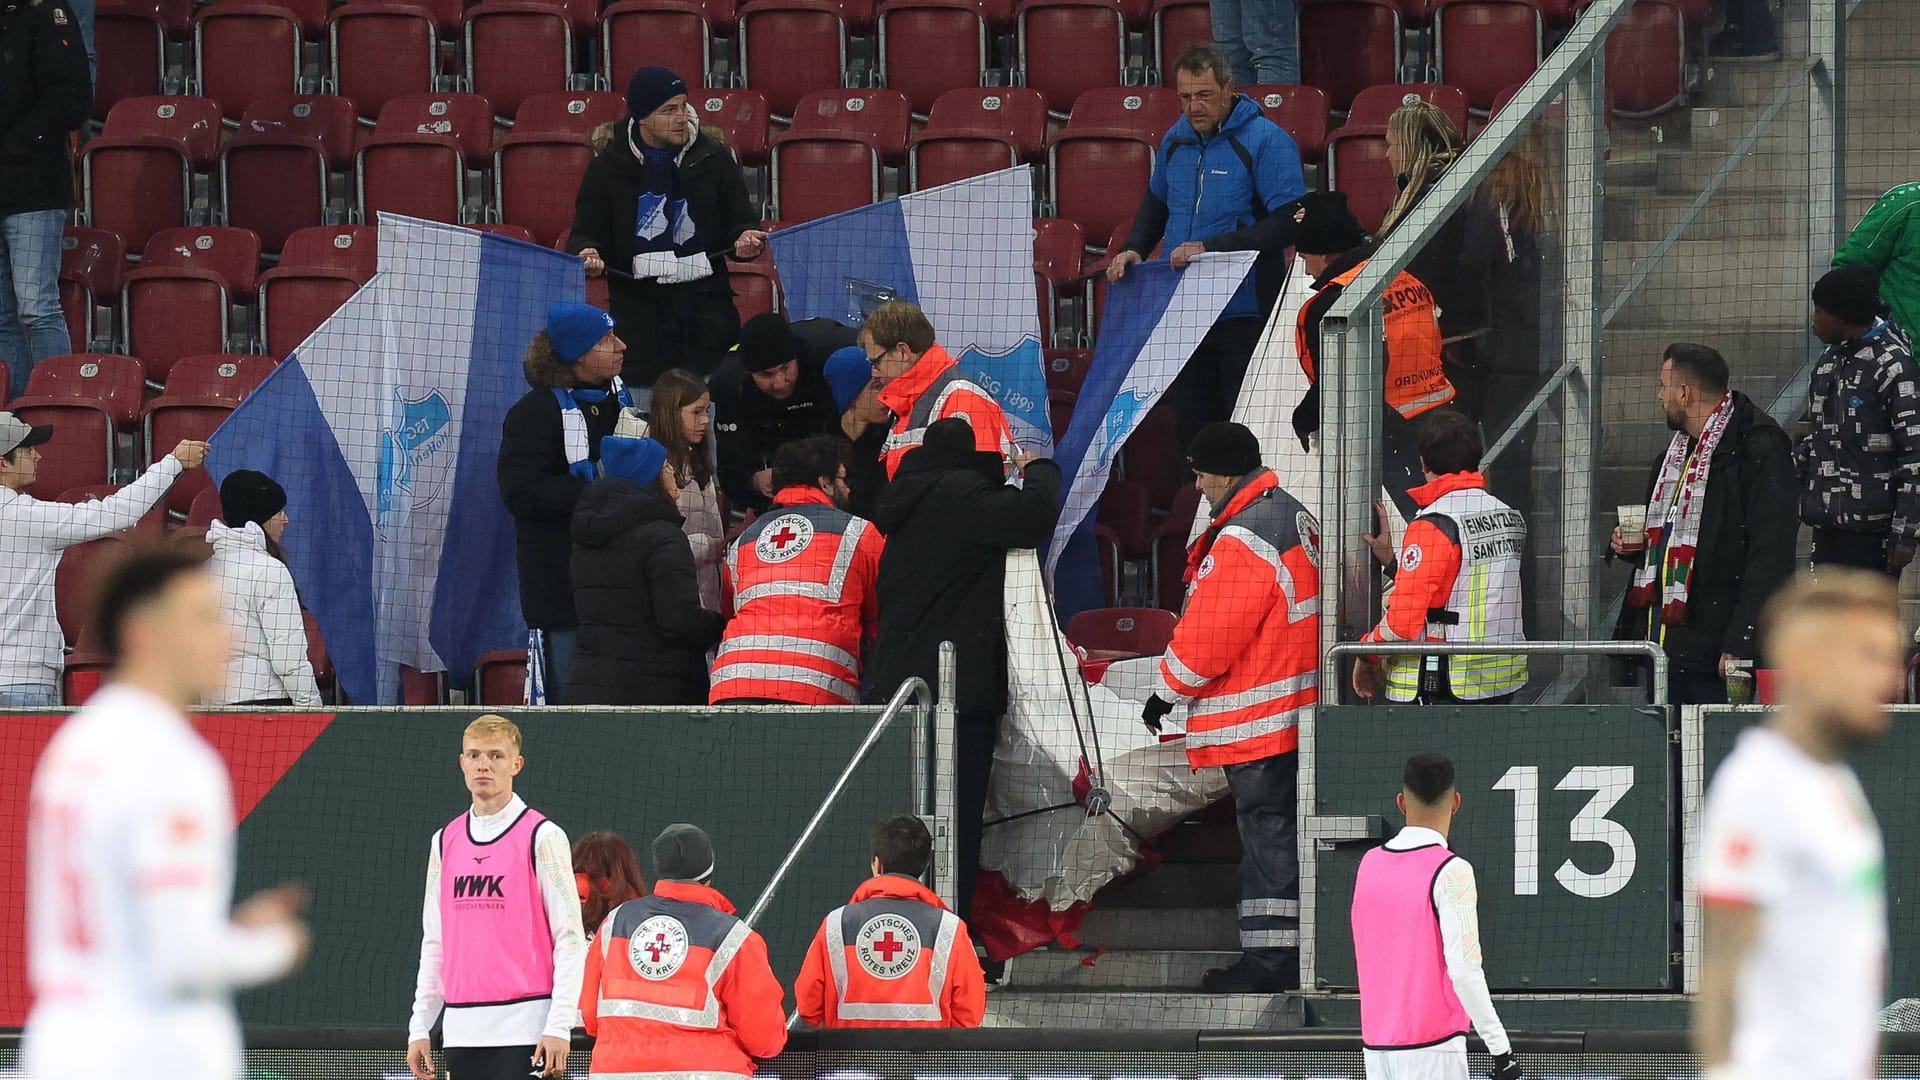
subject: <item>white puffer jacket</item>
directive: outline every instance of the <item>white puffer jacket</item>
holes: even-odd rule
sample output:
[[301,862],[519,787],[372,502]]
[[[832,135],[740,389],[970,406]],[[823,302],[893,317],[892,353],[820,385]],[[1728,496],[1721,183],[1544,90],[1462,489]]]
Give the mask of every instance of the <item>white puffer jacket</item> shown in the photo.
[[215,551],[208,567],[221,587],[235,630],[235,651],[221,705],[289,697],[296,707],[320,707],[323,703],[308,657],[307,640],[294,582],[286,565],[267,552],[267,538],[257,523],[234,529],[217,520],[209,527],[207,539]]

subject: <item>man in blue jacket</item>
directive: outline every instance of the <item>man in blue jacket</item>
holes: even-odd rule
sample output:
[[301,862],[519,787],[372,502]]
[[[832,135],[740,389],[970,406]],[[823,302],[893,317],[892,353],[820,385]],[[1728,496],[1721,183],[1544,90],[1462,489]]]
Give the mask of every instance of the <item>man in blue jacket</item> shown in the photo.
[[[1108,267],[1109,280],[1117,282],[1163,240],[1170,248],[1169,259],[1177,270],[1202,251],[1260,250],[1248,228],[1306,192],[1300,158],[1295,142],[1250,99],[1237,93],[1226,57],[1216,47],[1202,44],[1184,50],[1174,64],[1175,85],[1185,112],[1163,139],[1152,177],[1130,233]],[[1286,277],[1286,251],[1264,249],[1254,269],[1173,384],[1182,446],[1206,423],[1230,419],[1252,354]]]

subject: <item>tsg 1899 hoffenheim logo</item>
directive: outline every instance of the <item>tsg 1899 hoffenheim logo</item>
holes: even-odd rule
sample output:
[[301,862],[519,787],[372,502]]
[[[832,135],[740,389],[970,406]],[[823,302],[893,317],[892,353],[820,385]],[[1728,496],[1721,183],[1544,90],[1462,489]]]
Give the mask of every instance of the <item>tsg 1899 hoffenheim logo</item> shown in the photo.
[[633,969],[644,978],[654,981],[663,981],[673,976],[683,966],[688,954],[688,934],[683,924],[670,916],[656,915],[645,920],[630,937],[629,956]]
[[881,980],[895,980],[907,975],[916,965],[921,949],[921,939],[912,922],[901,915],[888,913],[875,916],[861,927],[855,939],[855,956],[868,973]]

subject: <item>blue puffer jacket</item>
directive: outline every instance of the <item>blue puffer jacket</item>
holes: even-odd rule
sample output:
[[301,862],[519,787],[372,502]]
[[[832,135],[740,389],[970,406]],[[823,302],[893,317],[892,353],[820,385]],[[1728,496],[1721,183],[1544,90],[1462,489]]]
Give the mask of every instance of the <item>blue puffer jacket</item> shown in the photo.
[[[1125,248],[1147,256],[1158,242],[1169,249],[1191,240],[1202,240],[1243,229],[1306,192],[1300,157],[1292,137],[1265,116],[1255,101],[1239,95],[1220,132],[1203,140],[1184,115],[1164,136],[1147,194],[1143,199]],[[1223,312],[1223,318],[1260,316],[1262,311],[1252,274]]]

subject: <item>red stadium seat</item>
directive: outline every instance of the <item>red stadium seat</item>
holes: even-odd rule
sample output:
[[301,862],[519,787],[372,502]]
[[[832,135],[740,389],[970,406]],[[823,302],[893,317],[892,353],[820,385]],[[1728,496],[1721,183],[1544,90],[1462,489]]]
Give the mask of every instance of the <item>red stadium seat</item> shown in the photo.
[[1390,0],[1301,0],[1298,12],[1301,72],[1302,82],[1324,89],[1334,110],[1345,112],[1363,88],[1397,82],[1404,57],[1402,11]]
[[499,650],[484,653],[476,658],[472,683],[474,695],[473,704],[489,706],[516,706],[525,704],[525,683],[528,655],[525,649]]
[[1436,83],[1412,83],[1369,87],[1356,96],[1352,104],[1345,127],[1385,127],[1394,112],[1404,105],[1420,99],[1437,105],[1463,133],[1469,118],[1468,101],[1464,93],[1455,87]]
[[[119,430],[133,430],[145,390],[144,371],[139,360],[121,354],[71,354],[47,358],[35,366],[30,375],[26,395],[14,402],[18,407],[30,401],[69,403],[80,402],[100,408]],[[102,480],[66,484],[54,490],[60,490]]]
[[40,448],[42,456],[36,481],[25,489],[27,494],[46,500],[69,488],[105,484],[112,482],[117,436],[114,416],[99,404],[75,398],[47,398],[31,394],[12,400],[9,410],[29,425],[53,425],[54,436]]
[[166,66],[166,28],[158,17],[134,11],[102,7],[96,12],[94,30],[99,72],[92,107],[92,119],[103,120],[112,106],[128,98],[161,94]]
[[1092,350],[1083,348],[1067,349],[1047,349],[1044,353],[1045,374],[1046,384],[1049,390],[1060,390],[1077,394],[1083,385],[1092,361]]
[[339,698],[334,666],[316,619],[311,612],[303,608],[302,617],[308,648],[308,658],[325,701],[338,702]]
[[803,135],[857,135],[865,137],[879,150],[886,164],[895,165],[903,163],[912,120],[912,107],[906,95],[896,90],[849,89],[814,92],[802,99],[794,113],[789,131],[781,138],[794,138]]
[[1074,407],[1077,402],[1077,394],[1071,391],[1049,388],[1048,395],[1048,410],[1050,425],[1056,445],[1063,438],[1069,427]]
[[1195,485],[1188,484],[1176,490],[1172,506],[1166,518],[1156,525],[1151,537],[1153,549],[1152,571],[1156,603],[1170,611],[1179,611],[1183,605],[1186,584],[1184,578],[1188,543],[1194,519],[1198,511],[1200,496]]
[[[121,490],[124,485],[106,484],[73,488],[59,493],[53,501],[73,504],[103,500]],[[156,538],[165,532],[166,518],[165,511],[157,505],[154,509],[142,516],[129,532],[132,536]]]
[[197,92],[218,102],[227,120],[237,121],[254,100],[298,91],[302,64],[301,51],[303,31],[300,19],[279,5],[251,0],[222,0],[201,10],[193,24],[194,84]]
[[1387,152],[1384,127],[1356,127],[1348,124],[1330,138],[1327,153],[1327,187],[1347,194],[1349,207],[1369,234],[1377,232],[1399,188]]
[[909,143],[909,189],[920,190],[1037,160],[1043,148],[1047,116],[1044,101],[1036,91],[1019,88],[972,88],[947,91],[936,101],[927,126]]
[[130,13],[159,20],[168,39],[183,42],[189,35],[194,14],[195,0],[110,0],[96,12]]
[[328,149],[321,137],[284,130],[255,131],[244,128],[222,147],[219,168],[222,214],[227,223],[256,233],[264,250],[277,253],[295,230],[324,223],[332,195],[331,173]]
[[290,134],[315,137],[321,142],[329,169],[338,172],[351,171],[358,132],[355,101],[335,94],[298,94],[263,98],[254,102],[241,117],[240,134]]
[[185,524],[189,528],[206,528],[221,517],[223,509],[217,489],[209,488],[200,492],[192,501]]
[[503,223],[477,223],[469,226],[475,230],[525,242],[537,244],[538,240],[536,234],[525,226]]
[[1040,92],[1053,116],[1065,117],[1069,108],[1089,89],[1120,86],[1125,66],[1126,28],[1118,0],[1020,0],[1017,8],[1018,61],[1024,85]]
[[63,235],[60,276],[60,297],[68,321],[71,344],[79,350],[90,351],[94,338],[111,336],[96,327],[97,310],[104,302],[110,307],[118,295],[125,264],[125,246],[118,234],[106,230],[86,227],[68,227]]
[[688,95],[703,123],[721,128],[728,145],[743,166],[763,166],[768,162],[770,113],[766,97],[757,91],[733,89],[695,89]]
[[[1053,344],[1055,322],[1062,293],[1070,289],[1077,295],[1084,292],[1080,281],[1082,256],[1085,245],[1084,232],[1076,222],[1058,219],[1035,219],[1034,265],[1041,317],[1041,341],[1043,348]],[[1066,388],[1078,391],[1077,380],[1075,385]]]
[[[789,118],[807,93],[840,87],[847,64],[846,16],[839,5],[828,0],[749,0],[739,8],[738,42],[744,86],[763,94],[775,118]],[[764,43],[757,55],[752,49],[755,38]]]
[[[1096,336],[1100,320],[1103,315],[1108,283],[1104,274],[1113,254],[1124,244],[1131,229],[1132,219],[1128,217],[1117,222],[1105,246],[1101,257],[1089,263],[1083,271],[1092,285],[1092,302],[1088,316],[1088,331],[1091,336]],[[1163,244],[1156,244],[1153,251],[1145,255],[1147,262],[1163,255]]]
[[104,654],[86,651],[76,651],[65,656],[61,687],[61,703],[69,708],[77,708],[85,704],[104,682],[112,666]]
[[493,101],[498,121],[508,124],[522,103],[536,93],[568,90],[574,73],[574,26],[563,9],[537,0],[487,0],[469,9],[465,19],[463,36],[465,65],[472,91]]
[[[278,269],[306,272],[342,272],[366,281],[377,269],[377,227],[370,225],[334,225],[302,229],[292,236],[283,251]],[[274,273],[269,270],[262,280]]]
[[[363,221],[374,222],[382,210],[454,224],[461,223],[467,215],[467,172],[475,166],[472,155],[477,146],[483,151],[491,139],[491,114],[484,124],[485,135],[476,135],[475,123],[461,124],[452,108],[445,108],[432,119],[412,126],[388,121],[396,111],[410,115],[412,96],[390,101],[373,136],[360,147],[355,165],[356,203]],[[452,105],[448,99],[470,99],[473,95],[440,95],[428,107]]]
[[927,116],[943,94],[951,90],[980,87],[989,64],[989,33],[986,17],[972,0],[888,0],[878,13],[878,63],[881,85],[906,94],[916,115]]
[[1153,510],[1164,511],[1171,507],[1180,488],[1191,484],[1184,475],[1183,459],[1178,443],[1173,401],[1164,396],[1147,414],[1123,446],[1120,454],[1121,472],[1125,479],[1147,490]]
[[1161,138],[1179,116],[1179,103],[1174,91],[1163,88],[1115,88],[1088,91],[1076,104],[1067,126],[1053,138],[1048,149],[1048,198],[1056,216],[1077,221],[1089,236],[1106,237],[1130,222],[1153,171]]
[[185,355],[224,352],[229,334],[229,309],[233,300],[249,301],[252,297],[260,254],[260,239],[249,230],[226,227],[200,227],[163,230],[148,241],[143,266],[127,275],[122,296],[122,320],[129,350],[144,361],[148,379],[164,383],[174,362]]
[[432,92],[439,69],[439,31],[434,13],[425,7],[374,0],[356,0],[334,10],[327,23],[329,78],[333,92],[352,102],[368,121],[378,116],[389,100],[407,94]]
[[109,537],[72,546],[62,553],[55,577],[55,598],[56,616],[66,642],[78,650],[83,642],[86,618],[92,606],[94,592],[102,572],[127,541]]
[[490,164],[495,108],[485,97],[470,93],[425,93],[405,95],[390,100],[380,112],[374,135],[420,135],[452,138],[459,146],[466,168],[476,171],[483,170]]
[[422,706],[444,705],[448,701],[446,673],[442,672],[424,672],[407,665],[400,665],[400,689],[403,705]]
[[706,7],[697,0],[621,0],[606,7],[600,25],[602,75],[607,85],[624,88],[635,69],[649,64],[666,66],[679,74],[696,96],[708,81],[711,49],[711,34]]
[[220,125],[218,107],[203,99],[176,97],[131,98],[116,104],[100,137],[91,141],[82,155],[82,204],[87,224],[119,234],[130,247],[141,248],[156,231],[186,223],[193,205],[193,172],[207,168],[217,147]]
[[1104,608],[1082,611],[1069,619],[1065,631],[1068,641],[1081,649],[1113,659],[1163,654],[1171,641],[1177,617],[1170,611],[1157,608]]
[[[184,358],[175,366],[164,392],[148,404],[143,413],[143,462],[153,462],[183,440],[207,440],[245,396],[258,386],[274,370],[274,361],[261,355],[211,354]],[[161,502],[162,511],[194,524],[192,511],[201,497],[214,489],[210,478],[203,470],[187,474],[171,488]]]
[[[266,4],[283,10],[299,23],[304,38],[315,42],[322,36],[331,0],[263,0]],[[231,0],[212,0],[216,3],[225,4]]]
[[123,99],[110,112],[101,133],[102,139],[124,140],[156,139],[180,144],[195,171],[205,171],[215,158],[221,134],[221,115],[217,103],[202,97],[170,95]]
[[879,201],[882,194],[882,157],[880,148],[863,134],[793,133],[776,138],[771,150],[771,177],[774,211],[781,219],[795,224]]
[[517,131],[501,140],[495,148],[493,169],[494,207],[503,222],[524,226],[537,235],[551,236],[570,229],[581,178],[595,154],[586,136],[567,134],[522,134]]
[[1174,62],[1184,49],[1192,45],[1212,43],[1212,33],[1209,8],[1205,0],[1153,0],[1151,7],[1153,62],[1161,84],[1172,87],[1175,82]]
[[1323,159],[1329,127],[1329,108],[1326,93],[1316,87],[1279,84],[1248,86],[1242,91],[1263,108],[1266,116],[1288,132],[1293,139],[1305,164],[1316,164]]
[[1143,486],[1113,477],[1108,483],[1099,500],[1097,511],[1097,523],[1111,531],[1119,543],[1119,553],[1124,564],[1147,559],[1151,549],[1152,516],[1150,495]]
[[742,263],[729,261],[730,280],[734,291],[735,306],[743,322],[757,314],[782,312],[784,308],[777,277],[771,267],[753,263]]
[[627,110],[623,94],[598,91],[568,91],[533,95],[523,102],[514,119],[513,135],[543,135],[566,134],[590,137],[601,123],[625,120]]
[[1639,0],[1627,12],[1606,42],[1606,84],[1614,112],[1622,117],[1639,118],[1655,116],[1684,105],[1687,99],[1686,62],[1687,24],[1684,11],[1676,5],[1659,0]]
[[183,357],[174,365],[163,393],[147,406],[148,415],[165,403],[177,404],[183,401],[216,401],[232,406],[238,404],[272,374],[277,365],[273,359],[264,355],[218,353]]
[[263,274],[258,282],[260,335],[265,353],[278,360],[298,345],[370,278],[377,268],[374,226],[327,226],[300,230],[289,239],[279,266]]
[[1528,0],[1436,0],[1433,40],[1439,80],[1462,90],[1471,109],[1482,116],[1490,113],[1497,93],[1506,87],[1524,81],[1537,67],[1544,54],[1544,19],[1540,10]]

